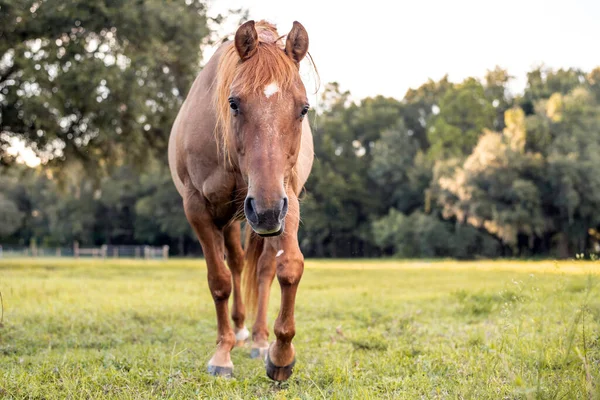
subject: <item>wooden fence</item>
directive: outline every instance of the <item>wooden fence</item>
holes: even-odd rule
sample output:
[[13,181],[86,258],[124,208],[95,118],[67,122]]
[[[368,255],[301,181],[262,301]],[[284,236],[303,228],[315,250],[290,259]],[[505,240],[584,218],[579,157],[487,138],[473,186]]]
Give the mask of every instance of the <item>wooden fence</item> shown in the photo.
[[104,259],[109,258],[168,259],[169,255],[169,246],[158,247],[145,245],[125,245],[121,246],[113,245],[103,245],[99,247],[81,247],[78,242],[75,242],[72,247],[58,247],[54,248],[33,246],[27,247],[5,246],[0,245],[0,258],[17,257],[47,257],[102,258]]

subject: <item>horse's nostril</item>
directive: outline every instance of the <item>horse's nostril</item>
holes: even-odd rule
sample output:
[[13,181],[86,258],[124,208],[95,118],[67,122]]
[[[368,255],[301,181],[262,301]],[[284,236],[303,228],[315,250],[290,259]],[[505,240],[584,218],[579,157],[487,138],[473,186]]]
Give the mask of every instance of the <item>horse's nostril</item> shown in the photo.
[[284,197],[282,201],[281,213],[280,214],[279,218],[281,219],[285,218],[286,215],[288,210],[288,198],[286,197]]
[[256,212],[256,207],[255,203],[254,198],[250,197],[245,198],[244,207],[244,211],[247,219],[252,223],[256,224],[260,221]]

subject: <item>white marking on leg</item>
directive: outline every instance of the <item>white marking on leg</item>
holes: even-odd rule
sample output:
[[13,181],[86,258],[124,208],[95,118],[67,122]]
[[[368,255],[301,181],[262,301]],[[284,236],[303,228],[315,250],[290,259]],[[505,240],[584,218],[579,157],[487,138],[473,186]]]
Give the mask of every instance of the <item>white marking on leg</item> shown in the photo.
[[235,334],[237,342],[238,341],[245,341],[250,335],[249,331],[245,326],[241,329]]
[[277,252],[276,257],[282,256],[281,255],[285,252],[283,251],[285,250],[281,249]]
[[270,84],[265,87],[264,92],[265,96],[268,98],[279,91],[279,88],[277,84],[278,83],[272,82]]

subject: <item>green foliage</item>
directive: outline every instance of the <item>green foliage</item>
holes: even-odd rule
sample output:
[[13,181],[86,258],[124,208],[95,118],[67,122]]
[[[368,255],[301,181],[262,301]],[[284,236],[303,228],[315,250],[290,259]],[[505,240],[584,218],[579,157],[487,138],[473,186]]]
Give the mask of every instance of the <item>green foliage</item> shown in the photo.
[[[34,170],[25,168],[13,168],[10,173],[0,177],[0,200],[6,199],[0,215],[17,222],[16,228],[9,230],[8,225],[0,231],[0,243],[26,245],[33,241],[42,246],[71,246],[75,240],[83,245],[118,244],[168,244],[182,256],[187,250],[197,250],[196,241],[182,211],[181,198],[173,185],[167,167],[156,162],[149,162],[147,172],[140,174],[133,168],[124,166],[119,168],[109,177],[103,178],[97,185],[87,179],[75,176],[61,186],[54,180]],[[11,209],[11,203],[17,211]]]
[[325,102],[324,107],[329,111],[317,117],[317,123],[314,130],[315,148],[315,161],[311,176],[306,186],[307,195],[302,206],[303,231],[300,238],[302,246],[310,253],[321,256],[362,255],[373,254],[368,238],[370,234],[369,215],[381,208],[378,196],[372,195],[377,189],[375,182],[365,173],[369,168],[372,158],[372,150],[382,131],[398,120],[401,104],[397,100],[381,97],[364,99],[360,105],[350,102],[347,93],[342,93],[337,85],[329,85],[323,96]]
[[[325,112],[315,118],[315,164],[307,185],[307,193],[302,209],[301,245],[306,253],[318,256],[365,255],[377,255],[379,250],[409,257],[422,256],[462,256],[474,243],[465,244],[459,255],[454,245],[448,243],[447,236],[459,232],[450,224],[444,224],[438,216],[413,215],[420,230],[414,229],[405,234],[396,221],[379,225],[380,232],[373,231],[373,221],[383,221],[382,217],[391,209],[408,214],[428,208],[428,191],[433,175],[431,154],[435,153],[440,139],[426,134],[429,125],[445,123],[454,124],[453,129],[470,129],[467,135],[475,136],[470,140],[475,142],[483,126],[493,126],[496,112],[491,103],[498,97],[505,103],[504,85],[508,79],[500,71],[496,71],[496,77],[490,80],[494,85],[486,95],[484,85],[470,79],[455,87],[445,78],[438,82],[430,81],[418,89],[409,91],[404,102],[379,97],[365,99],[358,104],[351,101],[348,93],[343,93],[337,84],[329,85],[323,97]],[[450,133],[439,131],[445,141],[456,142]],[[471,103],[460,104],[465,98],[479,105],[473,109]],[[475,127],[468,125],[470,117],[477,119]],[[462,119],[453,117],[458,112],[467,112]],[[455,149],[469,148],[468,141]],[[395,240],[396,246],[388,242]],[[458,95],[459,101],[452,100]],[[478,243],[486,240],[476,239]]]
[[393,207],[405,213],[409,213],[421,207],[424,202],[424,194],[431,181],[431,166],[425,158],[417,140],[410,131],[406,129],[404,122],[400,120],[392,127],[382,131],[381,136],[374,144],[372,151],[373,158],[369,170],[370,175],[376,183],[382,195],[381,200],[384,206]]
[[155,166],[146,174],[142,175],[140,180],[141,190],[145,195],[138,197],[135,206],[135,238],[142,242],[159,242],[167,237],[176,238],[180,247],[187,238],[194,236],[182,210],[182,201],[180,196],[175,190],[170,173],[163,167]]
[[[600,67],[588,73],[577,69],[552,70],[542,67],[530,71],[524,93],[514,98],[507,88],[512,78],[504,68],[488,69],[483,79],[468,78],[457,84],[446,77],[409,90],[401,101],[380,96],[356,101],[335,82],[327,85],[317,114],[311,112],[316,158],[302,202],[301,247],[307,257],[344,257],[369,256],[426,257],[571,256],[600,250],[600,176],[596,173],[600,168]],[[197,240],[192,233],[166,166],[166,144],[172,121],[199,68],[202,44],[217,40],[208,26],[205,1],[112,0],[70,1],[0,0],[0,243],[47,246],[70,246],[75,239],[82,244],[169,244],[177,255],[198,250]],[[35,171],[22,168],[7,150],[16,141],[24,144],[42,158],[42,167]],[[224,20],[221,15],[212,21],[217,25]]]
[[429,155],[432,160],[438,160],[456,157],[461,157],[469,154],[484,129],[493,129],[496,112],[491,100],[486,97],[484,86],[474,78],[469,78],[459,85],[454,86],[445,92],[439,103],[439,114],[433,117],[431,125],[428,130],[427,135],[430,144]]
[[555,249],[555,255],[566,257],[586,250],[589,230],[594,229],[600,224],[600,215],[596,212],[600,206],[600,179],[595,172],[600,168],[600,107],[589,89],[582,85],[565,94],[553,93],[548,100],[540,100],[536,107],[536,114],[526,118],[520,107],[506,112],[506,127],[503,134],[488,132],[481,136],[477,145],[462,164],[451,168],[439,166],[434,178],[438,203],[443,208],[445,215],[490,232],[517,251],[523,245],[533,251],[538,247]]
[[566,94],[586,81],[585,73],[577,69],[565,69],[553,70],[542,67],[538,67],[527,74],[527,86],[524,94],[519,101],[520,105],[528,115],[534,113],[535,104],[540,100],[546,99],[550,97],[555,93]]
[[106,168],[125,162],[141,165],[152,151],[164,155],[171,123],[197,71],[202,40],[209,34],[205,13],[206,7],[203,1],[171,1],[166,4],[158,0],[128,1],[91,0],[66,2],[56,1],[0,1],[0,148],[0,160],[4,163],[12,163],[6,149],[14,139],[24,142],[49,164],[59,166],[65,162],[83,166],[88,176],[100,176]]
[[373,237],[374,243],[398,257],[407,258],[415,258],[419,257],[430,258],[448,257],[471,258],[475,255],[491,257],[498,253],[498,244],[495,240],[471,227],[442,220],[434,215],[430,215],[417,211],[407,216],[395,209],[391,209],[388,215],[373,222]]
[[496,111],[496,117],[492,128],[496,130],[501,130],[506,126],[504,125],[505,119],[504,112],[512,106],[513,100],[509,92],[508,85],[513,77],[505,70],[497,66],[497,67],[492,70],[488,70],[485,76],[485,95],[494,107]]
[[14,202],[7,198],[0,192],[0,236],[7,236],[13,233],[21,226],[21,222],[23,217],[23,213],[19,211],[18,207]]
[[430,144],[427,137],[427,130],[430,119],[435,115],[434,111],[439,111],[439,103],[442,98],[454,85],[449,81],[448,76],[444,76],[441,80],[437,82],[430,80],[416,89],[409,89],[404,97],[405,103],[402,112],[402,117],[407,128],[419,142],[421,149],[427,149]]

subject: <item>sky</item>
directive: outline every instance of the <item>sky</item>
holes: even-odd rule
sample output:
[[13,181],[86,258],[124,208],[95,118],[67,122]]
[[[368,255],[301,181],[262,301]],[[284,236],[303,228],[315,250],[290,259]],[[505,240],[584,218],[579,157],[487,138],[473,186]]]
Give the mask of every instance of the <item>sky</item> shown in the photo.
[[[522,91],[526,82],[526,73],[533,68],[542,65],[556,69],[574,67],[589,71],[600,64],[600,0],[557,1],[553,0],[505,0],[501,1],[475,0],[436,1],[430,0],[371,0],[359,2],[353,1],[305,0],[292,2],[281,0],[210,0],[209,16],[240,8],[248,8],[250,19],[265,19],[276,24],[281,35],[290,31],[294,19],[301,22],[309,33],[311,54],[319,71],[321,83],[336,81],[356,99],[379,94],[402,99],[408,88],[416,88],[430,79],[437,80],[448,74],[451,81],[458,82],[469,76],[483,77],[487,70],[499,65],[515,77],[509,88],[516,93]],[[314,91],[314,81],[306,64],[301,70],[309,91]],[[234,33],[237,26],[230,24],[223,28],[223,33]]]

